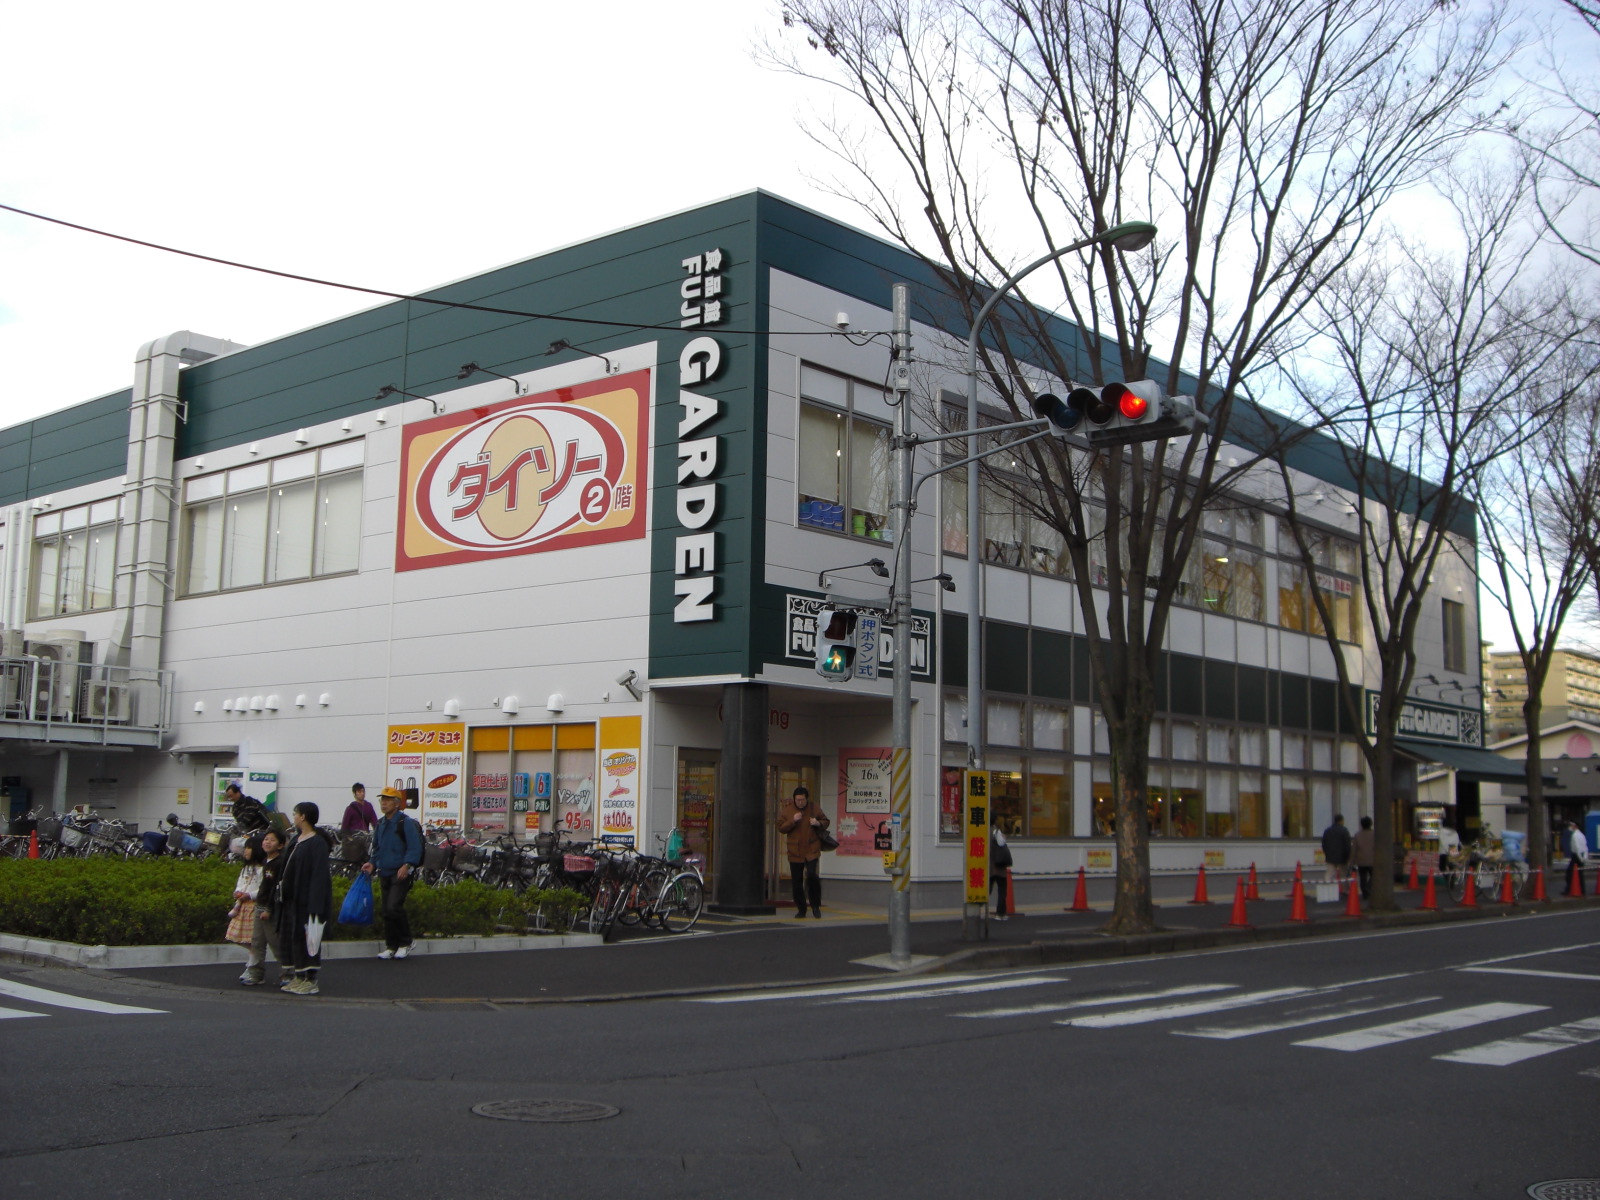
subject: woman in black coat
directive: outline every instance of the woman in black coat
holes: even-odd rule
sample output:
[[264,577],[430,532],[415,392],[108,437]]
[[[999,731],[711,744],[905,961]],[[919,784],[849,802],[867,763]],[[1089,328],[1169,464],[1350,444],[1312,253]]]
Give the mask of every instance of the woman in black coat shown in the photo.
[[[319,816],[318,805],[303,801],[293,809],[297,836],[285,856],[274,915],[281,942],[289,951],[295,977],[280,990],[296,995],[314,995],[319,993],[317,978],[320,967],[320,931],[332,918],[332,886],[329,868],[330,838],[315,826]],[[316,953],[308,949],[307,922],[319,922]]]

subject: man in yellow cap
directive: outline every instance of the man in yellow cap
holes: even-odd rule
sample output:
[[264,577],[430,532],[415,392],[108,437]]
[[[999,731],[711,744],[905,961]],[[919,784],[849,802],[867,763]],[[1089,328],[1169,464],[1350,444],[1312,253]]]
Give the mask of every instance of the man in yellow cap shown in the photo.
[[405,814],[405,794],[397,788],[387,787],[380,792],[379,801],[383,815],[378,821],[374,831],[370,859],[361,869],[367,874],[377,873],[380,889],[380,903],[386,947],[377,957],[386,960],[408,958],[412,947],[410,924],[404,906],[415,876],[423,859],[424,841],[420,825]]

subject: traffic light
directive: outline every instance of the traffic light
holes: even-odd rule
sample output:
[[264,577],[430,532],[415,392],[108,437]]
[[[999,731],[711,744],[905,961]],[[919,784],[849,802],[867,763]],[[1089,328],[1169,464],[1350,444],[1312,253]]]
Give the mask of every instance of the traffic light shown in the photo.
[[1165,438],[1191,433],[1206,420],[1186,397],[1166,397],[1158,384],[1150,380],[1109,383],[1097,391],[1082,387],[1073,388],[1064,400],[1048,393],[1037,396],[1032,403],[1036,414],[1048,419],[1056,436],[1083,438],[1092,448]]
[[852,676],[857,649],[857,614],[839,609],[824,609],[818,613],[815,643],[815,668],[817,673],[830,680],[839,681],[849,680]]

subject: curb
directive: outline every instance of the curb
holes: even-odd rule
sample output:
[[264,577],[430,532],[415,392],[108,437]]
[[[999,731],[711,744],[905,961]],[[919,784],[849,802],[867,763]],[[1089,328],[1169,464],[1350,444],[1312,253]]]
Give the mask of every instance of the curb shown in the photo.
[[989,948],[977,947],[948,955],[923,969],[926,974],[981,967],[1033,967],[1062,963],[1085,962],[1344,935],[1399,928],[1412,928],[1499,917],[1536,916],[1548,912],[1596,907],[1592,902],[1576,898],[1554,900],[1535,906],[1443,909],[1431,912],[1405,911],[1299,925],[1284,924],[1246,928],[1224,927],[1202,930],[1159,930],[1146,934],[1122,936],[1096,935],[1089,941],[1034,942],[1027,945]]
[[[246,962],[246,949],[229,943],[188,945],[128,946],[92,946],[0,933],[0,958],[38,965],[60,965],[104,969],[125,969]],[[420,940],[414,944],[413,957],[460,954],[593,947],[604,944],[600,934],[568,934],[558,935],[512,936],[468,936]],[[323,944],[323,957],[332,960],[364,958],[375,954],[376,940],[331,941]]]

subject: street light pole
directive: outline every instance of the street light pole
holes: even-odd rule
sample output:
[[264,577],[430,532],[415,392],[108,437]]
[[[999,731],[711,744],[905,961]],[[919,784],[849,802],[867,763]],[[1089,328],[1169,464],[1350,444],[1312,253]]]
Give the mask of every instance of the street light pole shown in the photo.
[[[1124,251],[1135,251],[1149,244],[1158,230],[1149,222],[1127,222],[1049,253],[1006,278],[981,307],[972,322],[967,349],[968,398],[967,409],[968,458],[974,460],[967,477],[968,620],[967,625],[967,733],[969,769],[982,770],[985,764],[985,715],[982,702],[981,608],[980,597],[982,582],[979,528],[979,493],[977,463],[979,444],[978,421],[978,345],[984,324],[999,301],[1033,271],[1068,254],[1105,241]],[[978,927],[987,911],[973,912],[981,906],[965,905],[963,923],[963,940],[979,937]]]
[[915,451],[909,423],[910,353],[909,286],[895,283],[892,289],[894,359],[890,383],[896,399],[893,467],[894,471],[895,549],[890,620],[893,628],[892,733],[891,823],[893,858],[888,914],[891,964],[898,967],[910,964],[911,735],[910,702],[911,656],[911,596],[910,529]]

